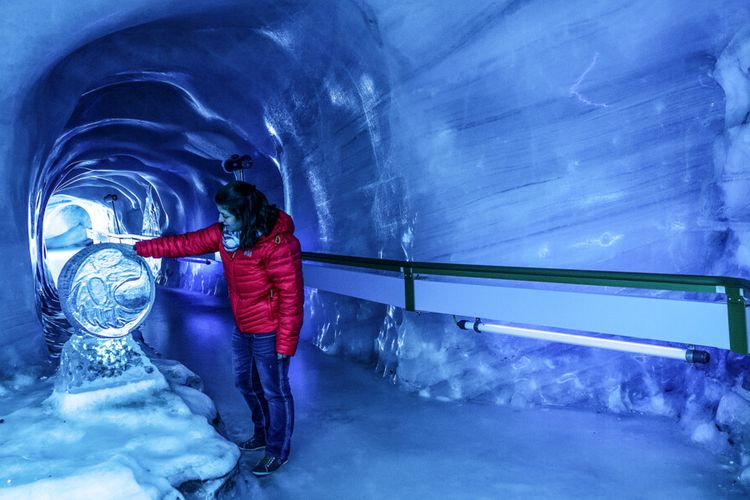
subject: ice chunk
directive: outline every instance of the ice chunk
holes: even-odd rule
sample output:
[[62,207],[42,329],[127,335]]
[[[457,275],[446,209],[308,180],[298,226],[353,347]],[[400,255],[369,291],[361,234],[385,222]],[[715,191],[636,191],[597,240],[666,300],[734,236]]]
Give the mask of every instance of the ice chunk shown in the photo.
[[[67,407],[74,400],[91,402],[95,397],[91,394],[84,397],[73,398],[68,395],[95,391],[122,386],[128,386],[123,391],[131,394],[135,388],[161,389],[166,387],[166,382],[161,374],[153,365],[130,336],[116,339],[101,339],[86,335],[74,335],[64,346],[56,381],[56,391],[61,394]],[[106,395],[112,396],[112,391]]]
[[729,392],[724,394],[719,403],[716,413],[716,423],[723,428],[731,430],[733,436],[738,442],[745,443],[750,443],[750,400],[734,392]]

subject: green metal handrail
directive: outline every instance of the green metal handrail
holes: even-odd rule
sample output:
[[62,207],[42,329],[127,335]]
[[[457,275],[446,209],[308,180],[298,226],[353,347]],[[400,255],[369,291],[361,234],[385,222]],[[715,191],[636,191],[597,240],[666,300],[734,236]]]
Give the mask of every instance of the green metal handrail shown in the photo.
[[402,273],[405,286],[405,310],[414,311],[414,276],[420,274],[551,283],[679,291],[706,293],[725,293],[727,297],[727,308],[730,338],[730,347],[733,352],[748,354],[748,347],[744,292],[750,289],[750,280],[732,277],[600,271],[455,264],[389,260],[309,252],[302,252],[303,260],[353,267]]

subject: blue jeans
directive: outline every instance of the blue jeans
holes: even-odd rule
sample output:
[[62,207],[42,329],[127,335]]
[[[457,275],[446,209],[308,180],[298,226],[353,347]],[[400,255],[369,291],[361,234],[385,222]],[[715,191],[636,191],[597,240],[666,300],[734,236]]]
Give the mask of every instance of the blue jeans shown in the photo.
[[290,358],[277,359],[275,332],[261,334],[241,333],[235,327],[232,338],[233,363],[236,386],[243,395],[251,411],[254,428],[254,435],[260,439],[266,439],[265,453],[286,461],[289,455],[294,422],[294,406],[288,378]]

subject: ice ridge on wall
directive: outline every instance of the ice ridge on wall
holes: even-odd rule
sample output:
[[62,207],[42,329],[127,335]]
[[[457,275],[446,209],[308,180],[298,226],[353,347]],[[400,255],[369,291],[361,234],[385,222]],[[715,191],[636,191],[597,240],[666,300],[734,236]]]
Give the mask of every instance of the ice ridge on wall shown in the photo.
[[714,272],[719,274],[740,275],[747,275],[750,268],[750,230],[747,222],[750,218],[750,204],[747,197],[750,192],[750,174],[747,169],[750,164],[750,125],[747,120],[750,115],[750,29],[744,29],[737,34],[718,58],[713,74],[714,79],[722,86],[726,97],[725,128],[714,144],[714,160],[716,171],[716,185],[719,192],[720,200],[714,222],[726,231],[727,235],[724,254]]

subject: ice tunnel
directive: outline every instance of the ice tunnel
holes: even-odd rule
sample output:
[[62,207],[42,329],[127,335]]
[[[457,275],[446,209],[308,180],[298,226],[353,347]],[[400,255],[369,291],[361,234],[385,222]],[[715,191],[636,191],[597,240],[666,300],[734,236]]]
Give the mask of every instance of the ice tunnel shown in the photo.
[[[201,498],[462,497],[493,498],[744,498],[750,488],[750,364],[745,294],[750,287],[749,205],[750,5],[744,0],[573,1],[193,0],[177,2],[87,0],[68,5],[50,0],[7,0],[0,5],[0,101],[5,112],[0,127],[3,277],[0,292],[0,496],[44,495],[56,488],[74,495]],[[231,445],[252,427],[248,410],[233,386],[227,284],[215,255],[148,262],[158,286],[155,308],[123,350],[143,349],[150,359],[139,366],[154,393],[144,402],[112,403],[125,393],[108,393],[89,408],[81,397],[58,407],[53,381],[64,345],[75,331],[63,314],[56,282],[63,264],[83,247],[185,233],[216,222],[215,191],[241,174],[292,217],[305,255],[306,300],[301,352],[291,360],[292,388],[298,405],[297,456],[262,484],[248,472],[254,458]],[[565,336],[614,343],[637,341],[652,352],[678,352],[670,358],[553,341]],[[28,443],[35,434],[91,459],[79,462]],[[251,155],[254,166],[240,174],[221,167],[231,154]],[[182,419],[163,426],[132,409],[139,405]],[[518,333],[547,329],[546,340],[519,338]],[[673,359],[705,352],[707,364]]]

